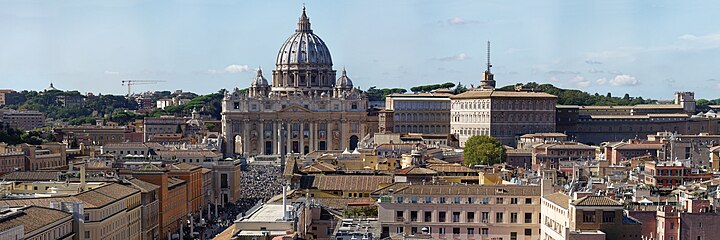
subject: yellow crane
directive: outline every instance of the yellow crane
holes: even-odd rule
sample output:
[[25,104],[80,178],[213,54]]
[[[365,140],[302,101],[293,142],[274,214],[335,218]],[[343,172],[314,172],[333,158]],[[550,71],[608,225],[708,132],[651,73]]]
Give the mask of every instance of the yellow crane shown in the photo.
[[121,81],[121,82],[123,86],[127,86],[128,90],[127,95],[128,97],[132,94],[131,89],[131,87],[137,85],[141,85],[156,84],[162,82],[167,82],[163,80],[154,80],[134,79],[126,79]]

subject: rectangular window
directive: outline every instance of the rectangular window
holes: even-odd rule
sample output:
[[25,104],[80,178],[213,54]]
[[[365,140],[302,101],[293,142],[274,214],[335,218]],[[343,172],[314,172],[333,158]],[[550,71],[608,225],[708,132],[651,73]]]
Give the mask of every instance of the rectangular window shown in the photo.
[[517,220],[518,214],[514,212],[510,214],[512,215],[511,216],[510,223],[517,223]]
[[467,228],[467,234],[470,235],[474,235],[474,228]]
[[525,213],[524,223],[532,223],[532,217],[533,213],[529,212],[530,213]]
[[432,220],[432,212],[424,212],[424,222],[431,222]]
[[499,204],[504,204],[504,199],[502,198],[496,198],[496,202],[494,203]]
[[467,212],[467,217],[466,215],[467,221],[468,222],[474,222],[475,220],[474,221],[475,215],[474,217],[475,212]]
[[410,214],[411,221],[416,222],[418,217],[418,212],[416,211],[411,211]]
[[455,223],[460,221],[460,212],[453,212],[452,215],[452,222],[456,222]]
[[396,221],[401,222],[405,221],[404,220],[404,212],[402,211],[396,211]]
[[441,203],[446,203],[446,201],[445,197],[439,197],[438,202]]
[[412,227],[411,230],[411,234],[417,234],[417,227]]
[[488,236],[488,228],[481,228],[481,235],[484,236]]
[[517,240],[517,232],[511,232],[510,236],[510,240]]
[[446,222],[446,212],[439,212],[438,215],[438,222]]
[[525,236],[531,236],[532,234],[532,229],[524,229]]
[[440,235],[444,235],[445,233],[445,229],[446,228],[442,227],[438,229],[438,231]]
[[453,235],[459,235],[460,233],[460,228],[453,228],[452,232],[453,230]]
[[532,198],[525,198],[525,204],[532,204]]
[[511,198],[511,204],[518,204],[518,198]]
[[484,223],[488,223],[489,219],[489,212],[482,212],[481,215],[481,221]]
[[586,223],[594,223],[595,221],[595,212],[589,211],[584,211],[583,214],[583,222]]
[[396,203],[404,203],[404,197],[399,196],[397,197],[396,198]]
[[404,228],[402,227],[397,227],[396,232],[397,233],[399,234],[404,232]]
[[432,203],[432,198],[430,197],[425,197],[425,202],[423,202],[427,204]]
[[497,212],[496,215],[496,221],[494,222],[499,223],[503,223],[503,213],[501,212]]
[[453,204],[460,204],[460,197],[454,197],[453,200]]
[[467,204],[473,204],[475,203],[475,199],[472,197],[468,197],[467,200]]
[[610,223],[614,222],[615,216],[615,212],[613,211],[603,211],[603,223]]
[[418,203],[418,197],[414,196],[412,197],[411,198],[411,203]]
[[480,200],[480,204],[484,204],[483,205],[489,204],[490,201],[489,198],[481,198]]

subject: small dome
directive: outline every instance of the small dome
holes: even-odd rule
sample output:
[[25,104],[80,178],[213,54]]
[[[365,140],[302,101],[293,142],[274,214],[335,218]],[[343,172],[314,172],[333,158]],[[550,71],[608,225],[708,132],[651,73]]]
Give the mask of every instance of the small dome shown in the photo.
[[54,87],[53,83],[50,83],[49,87],[46,88],[45,91],[58,91],[58,89]]
[[260,86],[265,87],[263,86],[268,86],[268,82],[264,77],[262,74],[262,70],[258,68],[257,73],[257,74],[255,78],[252,83],[252,86]]
[[353,84],[351,80],[346,74],[346,71],[343,67],[343,70],[341,76],[336,80],[335,87],[338,88],[353,88]]

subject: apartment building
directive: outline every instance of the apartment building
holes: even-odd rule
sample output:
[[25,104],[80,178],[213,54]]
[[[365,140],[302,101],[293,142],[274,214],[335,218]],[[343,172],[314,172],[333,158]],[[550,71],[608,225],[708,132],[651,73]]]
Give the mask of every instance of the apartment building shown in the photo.
[[382,229],[383,235],[398,239],[409,239],[421,235],[428,235],[433,239],[518,239],[522,240],[539,239],[540,197],[540,186],[500,185],[431,185],[396,183],[373,192],[373,196],[379,199],[378,208],[378,216]]
[[541,239],[546,240],[577,239],[587,239],[600,240],[604,239],[633,240],[641,240],[641,223],[635,219],[624,214],[623,205],[616,201],[604,196],[595,196],[588,194],[576,194],[572,197],[560,192],[546,194],[542,198],[541,207],[542,222],[540,226],[541,234]]

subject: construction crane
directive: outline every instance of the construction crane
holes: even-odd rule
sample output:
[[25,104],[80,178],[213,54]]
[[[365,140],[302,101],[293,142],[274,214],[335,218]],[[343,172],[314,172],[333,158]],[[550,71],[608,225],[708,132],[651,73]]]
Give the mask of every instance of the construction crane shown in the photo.
[[131,87],[137,85],[141,85],[156,84],[162,82],[167,82],[163,80],[151,80],[131,79],[124,79],[126,80],[122,80],[121,82],[123,86],[127,86],[128,90],[127,96],[130,97],[131,93],[132,95],[131,88]]

